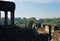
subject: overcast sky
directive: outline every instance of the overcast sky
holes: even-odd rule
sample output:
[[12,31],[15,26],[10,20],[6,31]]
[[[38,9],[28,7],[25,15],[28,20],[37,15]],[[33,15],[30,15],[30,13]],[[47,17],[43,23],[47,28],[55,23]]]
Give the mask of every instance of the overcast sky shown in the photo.
[[4,0],[7,1],[12,1],[16,3],[16,6],[15,17],[22,17],[20,18],[26,17],[27,18],[31,17],[42,18],[51,18],[60,17],[60,0]]

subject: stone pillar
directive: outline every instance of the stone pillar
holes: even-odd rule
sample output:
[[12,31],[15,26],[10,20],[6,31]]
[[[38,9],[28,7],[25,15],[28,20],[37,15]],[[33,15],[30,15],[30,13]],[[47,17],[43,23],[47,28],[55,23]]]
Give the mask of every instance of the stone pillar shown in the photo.
[[11,12],[11,25],[14,25],[14,12]]
[[0,26],[1,24],[1,10],[0,12]]
[[51,25],[49,25],[49,41],[51,41],[52,38],[51,33]]
[[5,19],[4,24],[7,25],[8,25],[7,20],[8,22],[7,18],[8,20],[8,15],[7,17],[8,14],[6,10],[5,13]]

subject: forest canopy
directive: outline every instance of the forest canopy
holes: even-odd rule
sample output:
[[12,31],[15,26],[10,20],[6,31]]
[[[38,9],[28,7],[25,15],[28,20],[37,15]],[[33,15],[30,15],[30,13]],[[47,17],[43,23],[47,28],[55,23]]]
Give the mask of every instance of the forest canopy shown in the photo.
[[[27,18],[24,17],[23,19],[19,17],[20,18],[15,18],[15,25],[23,27],[27,26],[32,23],[38,23],[36,22],[43,24],[47,24],[60,26],[60,18],[47,18],[43,19],[41,18],[37,20],[35,17]],[[4,18],[0,18],[1,23],[0,21],[0,23],[3,24],[4,22]],[[10,20],[11,19],[8,19],[8,25]]]

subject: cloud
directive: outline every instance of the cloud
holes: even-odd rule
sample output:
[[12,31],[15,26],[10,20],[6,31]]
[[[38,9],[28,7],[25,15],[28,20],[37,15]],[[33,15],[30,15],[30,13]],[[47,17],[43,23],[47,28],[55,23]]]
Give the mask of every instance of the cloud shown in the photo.
[[60,2],[60,0],[15,0],[13,1],[24,2],[31,2],[29,1],[36,3],[36,2],[39,3],[44,3],[55,2]]

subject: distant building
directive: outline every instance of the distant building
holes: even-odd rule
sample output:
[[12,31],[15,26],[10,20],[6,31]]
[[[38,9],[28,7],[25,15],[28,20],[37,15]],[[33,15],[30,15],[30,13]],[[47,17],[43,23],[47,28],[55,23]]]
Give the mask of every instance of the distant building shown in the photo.
[[45,34],[46,33],[44,28],[40,28],[37,30],[38,34]]
[[48,33],[49,33],[49,27],[50,26],[46,25],[45,25],[44,29],[45,27],[45,32]]

